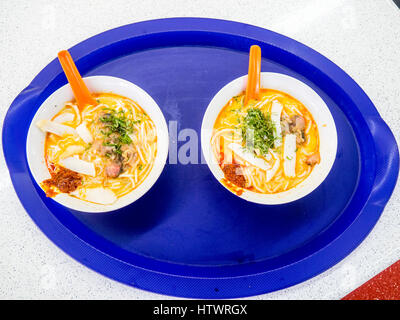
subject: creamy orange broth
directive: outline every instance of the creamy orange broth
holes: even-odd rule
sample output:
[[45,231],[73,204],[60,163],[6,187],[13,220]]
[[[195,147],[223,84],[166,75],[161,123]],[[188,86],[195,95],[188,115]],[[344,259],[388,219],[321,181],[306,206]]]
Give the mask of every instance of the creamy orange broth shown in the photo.
[[[265,157],[257,155],[272,166],[277,157],[279,157],[280,163],[279,168],[271,180],[266,183],[266,171],[249,163],[236,154],[230,155],[232,163],[239,164],[246,179],[246,185],[244,189],[260,193],[270,194],[277,193],[291,189],[306,179],[310,174],[314,167],[306,163],[307,158],[314,154],[319,153],[319,136],[317,126],[311,114],[303,104],[292,97],[282,92],[269,89],[261,89],[260,93],[260,97],[258,101],[250,101],[247,106],[243,106],[244,93],[232,98],[223,108],[217,118],[214,125],[211,141],[213,153],[222,168],[223,163],[227,157],[224,145],[231,143],[237,143],[244,146],[240,128],[242,119],[246,115],[249,108],[259,108],[265,114],[271,113],[272,102],[275,100],[279,101],[283,107],[281,118],[284,116],[291,117],[295,115],[299,115],[303,117],[305,121],[305,143],[297,145],[295,170],[296,174],[295,177],[288,177],[284,174],[283,165],[284,161],[283,156],[283,152],[284,136],[282,139],[282,145],[276,148],[269,149],[271,156]],[[238,188],[236,185],[233,192],[238,193]]]
[[124,170],[115,178],[108,177],[105,173],[105,167],[109,160],[106,156],[102,155],[96,150],[92,144],[87,144],[80,138],[72,135],[68,135],[61,137],[51,133],[46,133],[45,148],[45,156],[47,167],[51,173],[64,156],[66,151],[69,146],[82,146],[84,151],[78,153],[79,159],[95,164],[96,176],[83,175],[82,186],[78,188],[91,188],[102,187],[112,190],[118,198],[123,196],[135,189],[145,180],[153,166],[157,151],[157,142],[156,129],[154,124],[141,107],[131,99],[114,94],[106,93],[100,93],[94,95],[98,105],[94,106],[88,106],[79,114],[75,101],[67,102],[60,112],[58,112],[51,120],[56,120],[60,115],[73,114],[73,120],[59,123],[75,128],[84,121],[94,140],[101,140],[104,136],[101,132],[98,119],[100,115],[110,109],[117,111],[123,111],[127,119],[135,121],[133,133],[130,136],[133,142],[128,146],[133,149],[136,155],[136,160],[129,164],[124,165]]

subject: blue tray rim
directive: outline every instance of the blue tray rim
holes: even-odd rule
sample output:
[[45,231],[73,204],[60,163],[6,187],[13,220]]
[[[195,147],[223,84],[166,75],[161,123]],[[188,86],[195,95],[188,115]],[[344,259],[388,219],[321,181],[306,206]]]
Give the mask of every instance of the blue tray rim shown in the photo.
[[[397,145],[391,132],[369,99],[359,86],[342,70],[317,52],[293,40],[268,30],[236,22],[202,18],[171,18],[136,23],[107,31],[82,42],[69,50],[78,59],[89,59],[90,54],[100,46],[105,47],[116,41],[153,33],[186,31],[217,32],[226,34],[239,35],[259,41],[267,41],[281,48],[290,47],[292,53],[303,58],[339,83],[344,91],[358,100],[358,104],[362,103],[364,117],[374,134],[377,162],[382,164],[376,169],[378,173],[373,190],[362,212],[342,235],[318,252],[308,258],[291,265],[284,273],[282,269],[258,274],[225,278],[183,276],[157,272],[130,265],[106,255],[91,247],[73,234],[57,221],[46,221],[30,213],[30,205],[24,201],[24,197],[13,176],[14,167],[10,157],[11,148],[7,148],[7,133],[6,124],[11,116],[13,108],[17,105],[38,97],[49,77],[55,77],[60,69],[55,59],[40,72],[26,89],[15,99],[6,115],[3,130],[3,149],[13,184],[22,203],[28,213],[43,232],[64,251],[85,265],[107,276],[143,289],[165,294],[189,297],[212,298],[228,298],[258,294],[283,288],[305,280],[325,270],[338,262],[359,245],[375,224],[391,194],[397,180],[399,163]],[[122,279],[120,273],[113,271],[128,268],[135,274],[135,283]],[[295,279],[290,275],[303,267],[317,265],[311,272],[304,272],[302,278]],[[249,281],[250,277],[252,282],[248,290],[244,290],[239,294],[233,290],[235,286],[243,286],[243,281]],[[280,276],[287,276],[286,281],[274,282],[273,278],[277,276],[276,272],[280,272]],[[393,142],[390,150],[378,142],[383,140]],[[268,289],[264,285],[268,282],[272,283]],[[382,166],[390,160],[390,166]],[[216,292],[214,288],[225,288]]]

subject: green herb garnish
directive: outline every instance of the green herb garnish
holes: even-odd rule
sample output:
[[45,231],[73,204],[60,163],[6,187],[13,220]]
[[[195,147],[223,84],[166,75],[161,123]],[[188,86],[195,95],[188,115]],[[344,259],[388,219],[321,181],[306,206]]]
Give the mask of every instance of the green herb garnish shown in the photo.
[[87,143],[89,144],[85,147],[85,151],[91,148],[92,144],[93,143]]
[[268,153],[269,149],[273,147],[275,142],[274,133],[274,126],[270,116],[270,114],[264,115],[260,109],[254,108],[249,108],[247,113],[242,122],[241,129],[242,136],[246,143],[245,147],[249,150],[255,152],[256,149],[261,155],[265,155]]
[[100,131],[106,139],[103,143],[104,146],[108,146],[113,147],[113,152],[118,155],[122,155],[121,147],[125,144],[130,144],[132,141],[129,134],[133,133],[133,126],[135,122],[127,118],[123,111],[116,111],[112,109],[108,108],[102,108],[108,112],[98,119],[104,124],[104,128]]
[[121,149],[122,145],[122,143],[118,142],[117,143],[113,143],[105,141],[104,143],[103,141],[103,145],[105,146],[114,147],[113,152],[119,155],[123,154],[122,153]]
[[124,112],[122,111],[117,112],[113,110],[109,111],[111,112],[105,114],[104,116],[100,117],[100,121],[104,123],[106,128],[113,133],[118,133],[122,135],[124,134],[128,134],[133,132],[133,121],[129,119],[126,117]]

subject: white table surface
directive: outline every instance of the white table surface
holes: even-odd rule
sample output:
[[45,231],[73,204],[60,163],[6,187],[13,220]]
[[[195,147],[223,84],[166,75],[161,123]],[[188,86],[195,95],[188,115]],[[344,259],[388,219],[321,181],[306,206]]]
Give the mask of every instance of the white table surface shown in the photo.
[[[0,0],[0,117],[2,125],[7,109],[13,100],[29,83],[40,70],[56,57],[57,51],[71,47],[79,42],[108,29],[139,21],[170,17],[206,17],[233,20],[267,28],[295,39],[320,52],[341,67],[364,89],[393,131],[398,142],[400,137],[400,10],[389,0],[238,0],[198,0],[86,1],[74,0],[8,1]],[[164,299],[169,297],[132,288],[105,277],[78,263],[53,244],[36,226],[23,209],[13,189],[3,155],[0,156],[0,299]],[[327,271],[305,282],[283,290],[254,297],[252,299],[339,299],[400,258],[400,190],[397,186],[378,223],[361,245],[342,261]]]

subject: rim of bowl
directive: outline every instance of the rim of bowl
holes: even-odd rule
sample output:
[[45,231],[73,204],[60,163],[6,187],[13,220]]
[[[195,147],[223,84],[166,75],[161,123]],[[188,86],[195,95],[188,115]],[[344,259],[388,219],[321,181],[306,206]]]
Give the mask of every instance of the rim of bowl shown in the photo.
[[[83,79],[90,91],[96,93],[114,93],[131,99],[138,103],[141,108],[146,112],[153,121],[156,127],[157,137],[157,153],[153,167],[147,176],[138,187],[120,198],[114,203],[110,205],[102,205],[89,202],[76,198],[64,193],[59,194],[52,198],[50,198],[68,208],[82,212],[95,213],[114,211],[130,205],[144,195],[154,184],[158,179],[162,172],[167,160],[169,138],[167,125],[163,113],[152,97],[143,89],[129,81],[124,79],[110,76],[90,76]],[[44,158],[44,143],[46,134],[41,131],[35,124],[38,119],[50,119],[63,108],[65,102],[73,100],[74,98],[70,85],[68,83],[51,94],[40,106],[36,112],[31,122],[28,132],[26,144],[26,153],[29,170],[38,185],[44,180],[50,177]]]
[[210,142],[215,121],[221,110],[232,97],[244,92],[247,84],[247,75],[234,79],[223,87],[213,98],[209,104],[204,115],[201,130],[201,142],[203,155],[209,168],[216,179],[228,190],[235,195],[245,200],[255,203],[269,205],[275,205],[289,203],[304,197],[316,189],[325,179],[329,173],[336,158],[337,148],[337,132],[335,123],[332,115],[329,109],[323,100],[313,89],[303,82],[295,78],[284,74],[269,72],[261,72],[260,81],[260,87],[270,89],[281,91],[291,96],[301,102],[312,115],[317,125],[319,134],[319,144],[321,159],[320,163],[315,165],[311,173],[306,179],[296,186],[286,191],[272,194],[263,194],[244,189],[242,194],[238,195],[224,185],[221,181],[224,175],[213,154]]

